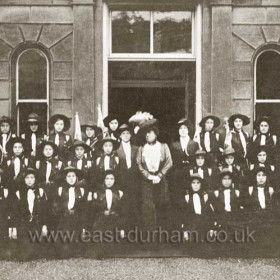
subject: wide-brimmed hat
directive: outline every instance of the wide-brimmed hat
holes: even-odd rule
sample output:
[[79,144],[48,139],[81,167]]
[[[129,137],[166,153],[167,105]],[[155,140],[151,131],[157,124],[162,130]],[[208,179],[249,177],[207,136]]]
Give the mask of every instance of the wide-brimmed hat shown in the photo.
[[137,133],[138,136],[142,136],[146,134],[150,129],[155,130],[155,132],[158,136],[159,132],[158,125],[158,120],[156,119],[151,119],[146,121],[144,121],[139,124],[139,129]]
[[25,169],[24,169],[22,173],[22,178],[24,179],[27,175],[31,174],[35,175],[35,178],[38,174],[38,171],[36,169],[29,167]]
[[230,117],[228,120],[229,126],[233,127],[234,122],[237,118],[242,120],[243,122],[243,126],[245,126],[249,124],[250,123],[250,119],[249,117],[242,114],[238,114],[240,113],[236,114],[235,114],[231,116]]
[[28,146],[26,140],[20,137],[13,137],[15,138],[11,138],[9,142],[7,144],[7,151],[11,151],[12,150],[15,143],[21,143],[23,147],[25,153],[26,151],[27,153]]
[[11,127],[12,126],[14,125],[14,121],[10,118],[6,116],[2,116],[0,119],[0,125],[3,123],[9,123]]
[[58,148],[56,144],[50,141],[43,141],[38,147],[38,154],[42,154],[45,146],[48,145],[49,145],[53,148],[54,154],[53,152],[53,156],[56,156],[58,153]]
[[203,150],[200,149],[196,151],[194,155],[195,157],[199,156],[203,155],[202,156],[206,157],[207,153]]
[[254,122],[254,126],[255,130],[259,131],[260,127],[260,125],[263,121],[264,122],[268,123],[269,127],[269,130],[273,129],[272,128],[271,122],[270,118],[266,116],[263,116],[259,118]]
[[225,157],[229,155],[235,155],[235,151],[234,148],[230,147],[226,147],[228,148],[224,149],[223,154],[224,158]]
[[69,147],[69,150],[72,152],[74,152],[76,147],[83,147],[85,151],[85,153],[87,153],[91,151],[90,145],[89,147],[85,142],[78,140],[74,140],[73,144]]
[[117,150],[119,148],[120,144],[119,142],[108,135],[106,135],[106,136],[99,140],[94,144],[94,147],[102,151],[103,145],[107,142],[111,142],[113,145],[113,150]]
[[70,172],[74,172],[79,179],[82,179],[84,177],[84,173],[83,171],[72,166],[68,166],[64,168],[60,173],[61,176],[65,178],[68,173]]
[[204,127],[206,122],[208,119],[212,119],[214,123],[214,128],[218,127],[220,124],[220,119],[217,117],[213,115],[209,115],[205,117],[200,121],[199,125],[200,127]]
[[70,124],[70,119],[64,115],[62,114],[56,114],[52,116],[51,116],[49,120],[49,128],[52,129],[54,128],[54,124],[59,120],[63,120],[64,122],[64,126],[63,131],[65,131],[69,130],[71,123]]
[[233,177],[234,179],[234,174],[230,171],[231,170],[227,168],[223,168],[220,172],[219,175],[221,178],[226,175],[230,175],[232,179]]
[[87,127],[89,127],[95,130],[95,132],[97,135],[102,133],[102,129],[98,127],[96,123],[92,122],[88,122],[88,123],[81,125],[81,129],[84,133]]
[[129,131],[131,133],[132,132],[132,128],[127,124],[122,124],[119,128],[118,130],[119,134],[120,134],[125,131]]
[[204,179],[202,178],[200,174],[196,173],[193,173],[190,177],[191,181],[195,179],[197,179],[201,181],[199,182],[203,182]]
[[251,171],[251,172],[253,176],[255,176],[258,174],[256,173],[263,172],[266,174],[267,174],[267,169],[265,167],[261,166],[258,166]]
[[30,113],[28,116],[28,117],[26,121],[27,123],[32,124],[36,124],[41,123],[41,119],[39,115],[35,113]]
[[190,121],[186,118],[183,118],[179,120],[177,124],[178,128],[180,128],[180,126],[184,125],[188,127],[188,129],[189,129],[191,125]]
[[119,120],[119,116],[118,116],[115,114],[109,114],[108,116],[104,118],[103,122],[104,122],[105,127],[108,127],[109,129],[109,124],[111,121],[117,119],[115,120]]

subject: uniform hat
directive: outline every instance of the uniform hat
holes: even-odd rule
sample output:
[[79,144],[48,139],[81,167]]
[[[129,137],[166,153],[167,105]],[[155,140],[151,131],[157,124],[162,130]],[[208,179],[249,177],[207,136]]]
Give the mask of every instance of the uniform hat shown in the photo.
[[14,121],[10,118],[6,116],[2,116],[0,119],[0,125],[3,123],[9,123],[12,127],[14,125]]
[[85,153],[87,153],[91,151],[90,145],[89,147],[85,142],[79,140],[75,140],[69,149],[72,152],[74,152],[76,147],[83,147],[85,151]]
[[106,142],[111,142],[113,145],[113,150],[117,150],[119,148],[120,144],[118,141],[112,138],[108,135],[103,138],[97,141],[94,145],[97,149],[102,150],[103,146]]
[[233,127],[234,126],[233,124],[234,122],[237,118],[242,120],[243,122],[243,126],[245,126],[249,124],[250,122],[250,118],[242,114],[235,114],[231,116],[230,117],[228,121],[229,125],[229,126]]
[[200,121],[199,125],[200,127],[204,127],[206,122],[208,119],[212,119],[214,122],[214,128],[218,127],[220,124],[220,119],[217,117],[213,115],[210,115],[205,117]]
[[194,179],[197,179],[201,181],[199,182],[203,182],[203,179],[200,174],[196,173],[192,174],[190,177],[192,182]]
[[224,168],[220,171],[219,175],[221,178],[225,176],[226,175],[230,175],[232,179],[234,177],[233,173],[227,168]]
[[41,121],[41,119],[38,114],[34,113],[30,113],[28,116],[27,121],[25,122],[30,123],[40,123]]
[[37,170],[33,168],[30,168],[30,167],[26,169],[22,172],[22,178],[24,178],[28,175],[31,174],[35,175],[36,178],[37,174]]
[[103,122],[104,122],[105,127],[108,127],[109,129],[109,124],[111,121],[116,119],[117,120],[120,118],[115,114],[109,114],[108,116],[104,118]]
[[259,130],[260,125],[263,121],[264,122],[268,123],[270,131],[271,129],[271,119],[270,121],[269,117],[265,116],[263,116],[259,118],[254,122],[254,127],[258,132]]
[[24,139],[20,137],[14,137],[16,138],[11,138],[9,142],[7,144],[7,151],[11,151],[12,150],[15,143],[21,143],[25,152],[27,151],[27,147],[28,147],[25,139]]
[[58,152],[58,148],[56,144],[50,141],[44,141],[39,145],[38,149],[38,153],[41,154],[43,153],[44,148],[46,145],[50,145],[53,149],[54,151],[53,156],[56,156]]
[[234,155],[235,155],[235,150],[233,148],[229,147],[225,149],[224,148],[223,155],[223,156]]
[[195,157],[202,155],[206,157],[207,153],[203,150],[200,150],[200,149],[195,152]]
[[103,175],[104,173],[104,179],[105,179],[107,175],[113,175],[116,179],[116,174],[115,170],[111,169],[106,169],[108,170],[104,171]]
[[60,172],[62,177],[64,177],[64,179],[69,172],[74,172],[79,179],[81,179],[85,176],[84,175],[83,171],[76,168],[72,166],[67,166],[69,167],[66,167]]
[[69,118],[64,115],[60,114],[56,114],[52,116],[51,116],[49,120],[49,128],[52,129],[54,128],[54,124],[59,120],[63,120],[64,122],[64,127],[63,131],[65,131],[69,130],[71,124]]
[[95,130],[95,132],[97,135],[102,133],[102,129],[98,127],[96,123],[92,122],[88,122],[88,123],[81,125],[81,128],[84,133],[87,127],[90,127]]
[[119,130],[118,128],[119,134],[120,134],[125,131],[129,131],[131,134],[131,130],[132,130],[130,126],[126,124],[122,124],[119,128]]
[[262,166],[259,166],[257,167],[252,170],[253,176],[255,176],[260,172],[265,172],[263,173],[267,174],[267,172],[266,168]]

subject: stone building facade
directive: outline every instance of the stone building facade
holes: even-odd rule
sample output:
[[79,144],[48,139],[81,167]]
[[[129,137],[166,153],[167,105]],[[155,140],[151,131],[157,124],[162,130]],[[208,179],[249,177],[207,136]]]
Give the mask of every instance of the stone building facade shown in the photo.
[[280,68],[280,0],[274,0],[97,0],[0,0],[0,115],[8,115],[18,120],[18,128],[28,112],[32,110],[41,113],[45,122],[51,114],[62,113],[72,118],[77,110],[82,121],[97,120],[97,105],[101,104],[104,115],[113,112],[121,114],[124,120],[137,110],[149,110],[167,126],[183,115],[188,116],[194,123],[207,114],[214,114],[222,118],[236,112],[246,113],[252,119],[261,114],[269,114],[276,119],[280,108],[280,89],[277,74]]

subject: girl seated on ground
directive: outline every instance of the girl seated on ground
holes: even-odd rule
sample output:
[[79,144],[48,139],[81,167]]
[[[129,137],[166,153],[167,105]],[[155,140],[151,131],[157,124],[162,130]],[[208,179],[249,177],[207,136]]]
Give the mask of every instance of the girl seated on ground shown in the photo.
[[204,180],[202,178],[198,173],[194,173],[191,177],[190,190],[186,194],[184,198],[185,199],[183,208],[182,219],[182,227],[184,231],[184,236],[185,240],[190,240],[189,232],[196,231],[198,235],[205,236],[209,230],[213,229],[214,221],[214,209],[210,202],[209,195],[205,191],[203,187]]
[[113,232],[118,228],[120,231],[121,237],[124,237],[124,230],[126,223],[126,219],[124,211],[123,202],[123,197],[124,193],[120,189],[116,181],[116,173],[112,170],[106,170],[104,176],[103,184],[101,186],[97,191],[93,193],[93,201],[91,209],[91,215],[89,216],[89,220],[94,221],[93,226],[93,230],[103,230],[101,231],[110,230]]

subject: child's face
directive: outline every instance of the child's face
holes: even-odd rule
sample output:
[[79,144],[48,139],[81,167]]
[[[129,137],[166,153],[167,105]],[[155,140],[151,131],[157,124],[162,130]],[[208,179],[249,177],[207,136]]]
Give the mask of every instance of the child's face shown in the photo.
[[222,180],[222,184],[224,188],[228,188],[231,187],[232,183],[232,179],[230,175],[227,175],[223,176]]
[[24,150],[23,147],[22,143],[15,143],[13,146],[13,151],[14,155],[18,156],[22,154]]
[[257,173],[256,178],[258,184],[262,185],[266,183],[267,179],[267,178],[266,174],[262,171],[261,171]]
[[38,124],[31,124],[30,127],[31,132],[35,133],[38,129]]
[[120,136],[121,140],[126,143],[130,141],[131,137],[131,133],[128,131],[123,131]]
[[29,187],[30,187],[34,186],[35,182],[35,175],[33,174],[28,174],[25,178],[25,184]]
[[82,158],[84,154],[85,151],[83,147],[81,146],[79,146],[75,148],[75,154],[77,158]]
[[106,174],[105,181],[105,186],[109,188],[110,188],[114,185],[115,181],[115,178],[113,174],[108,174],[107,176]]
[[264,134],[268,133],[269,129],[269,124],[266,122],[264,121],[260,123],[260,131],[263,135]]
[[185,125],[181,125],[179,129],[179,133],[180,137],[184,137],[188,136],[189,130],[188,132],[188,127]]
[[152,130],[148,132],[147,131],[146,138],[147,143],[153,143],[155,142],[157,137],[155,132]]
[[64,121],[62,120],[57,120],[54,125],[54,128],[57,133],[58,131],[58,133],[63,131],[64,127]]
[[193,179],[191,183],[192,190],[195,192],[198,192],[201,188],[201,184],[200,180],[196,179]]
[[214,121],[211,119],[207,119],[205,123],[205,131],[209,132],[213,130],[212,129],[214,128]]
[[49,158],[53,156],[54,151],[52,146],[50,145],[45,145],[44,149],[43,150],[43,155],[47,158]]
[[202,167],[204,165],[205,161],[205,159],[203,155],[200,155],[196,157],[196,162],[197,166]]
[[234,121],[234,127],[238,130],[242,129],[243,125],[243,120],[239,118],[236,118]]
[[10,124],[6,122],[3,122],[1,125],[0,130],[1,128],[1,133],[4,134],[8,134],[10,131]]
[[88,138],[95,137],[95,130],[91,127],[86,127],[85,133]]
[[109,126],[112,131],[116,131],[118,127],[118,125],[119,125],[117,120],[115,119],[116,120],[111,120],[113,121],[109,122]]
[[266,162],[267,158],[267,153],[264,151],[260,151],[262,152],[258,153],[257,158],[258,158],[258,162],[264,164]]
[[103,150],[106,155],[108,155],[112,153],[113,149],[113,144],[110,142],[105,142],[103,145]]
[[76,176],[75,172],[68,172],[66,176],[66,181],[70,186],[71,184],[71,186],[75,184],[77,180],[77,176]]
[[234,159],[235,159],[233,155],[229,155],[225,157],[225,163],[228,165],[232,165],[234,163]]

